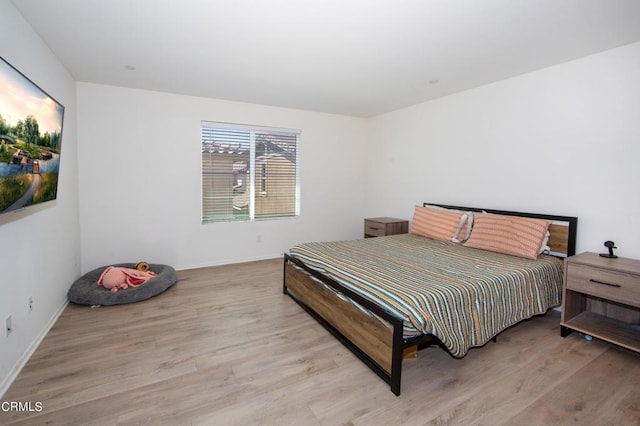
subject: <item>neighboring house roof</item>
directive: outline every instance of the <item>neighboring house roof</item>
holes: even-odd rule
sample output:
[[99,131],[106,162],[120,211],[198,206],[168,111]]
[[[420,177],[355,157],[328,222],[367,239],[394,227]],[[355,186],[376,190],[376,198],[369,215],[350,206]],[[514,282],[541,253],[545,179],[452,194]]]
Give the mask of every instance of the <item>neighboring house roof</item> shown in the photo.
[[[226,142],[222,142],[207,140],[202,140],[202,153],[208,152],[213,154],[234,155],[245,155],[249,153],[249,149],[246,145],[240,144],[231,144]],[[259,142],[264,145],[264,149],[259,149],[266,152],[256,157],[257,160],[279,156],[284,156],[290,161],[295,162],[295,150],[290,148],[289,146],[282,146],[274,142],[267,141],[265,142]]]
[[202,153],[206,152],[222,154],[234,154],[239,155],[246,154],[249,148],[240,144],[228,144],[230,143],[212,141],[202,140]]

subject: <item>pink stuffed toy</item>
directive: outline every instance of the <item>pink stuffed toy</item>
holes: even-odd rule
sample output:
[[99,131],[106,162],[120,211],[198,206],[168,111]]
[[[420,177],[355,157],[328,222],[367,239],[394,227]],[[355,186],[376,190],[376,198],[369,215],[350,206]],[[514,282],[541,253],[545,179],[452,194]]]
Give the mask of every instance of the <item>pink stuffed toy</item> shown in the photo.
[[98,280],[98,284],[113,292],[114,292],[131,287],[136,287],[143,284],[158,274],[151,271],[142,271],[135,269],[121,267],[109,266],[103,272]]

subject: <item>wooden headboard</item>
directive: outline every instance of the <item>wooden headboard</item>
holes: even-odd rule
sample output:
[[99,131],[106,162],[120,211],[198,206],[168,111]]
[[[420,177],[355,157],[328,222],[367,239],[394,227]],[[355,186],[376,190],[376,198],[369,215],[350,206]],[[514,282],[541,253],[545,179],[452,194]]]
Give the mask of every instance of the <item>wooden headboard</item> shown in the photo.
[[566,257],[575,255],[576,251],[577,223],[579,218],[570,216],[549,215],[545,214],[518,212],[508,211],[449,205],[424,202],[423,206],[431,205],[440,207],[450,209],[505,215],[551,220],[552,222],[549,228],[550,237],[548,243],[551,250],[551,254],[558,257]]

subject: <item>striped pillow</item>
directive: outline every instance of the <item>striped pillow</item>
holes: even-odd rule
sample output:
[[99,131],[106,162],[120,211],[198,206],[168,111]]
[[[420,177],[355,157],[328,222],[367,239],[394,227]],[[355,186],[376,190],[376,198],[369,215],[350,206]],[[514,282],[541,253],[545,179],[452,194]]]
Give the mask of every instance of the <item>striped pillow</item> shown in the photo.
[[454,242],[463,242],[467,240],[471,234],[474,216],[472,211],[466,211],[460,210],[441,207],[437,205],[426,204],[425,206],[433,209],[446,211],[458,213],[462,214],[467,215],[467,218],[459,230],[455,238]]
[[540,251],[541,246],[551,221],[513,216],[508,216],[492,214],[479,214],[474,216],[473,230],[469,239],[465,242],[464,246],[517,256],[532,259],[536,259]]
[[418,235],[443,241],[449,241],[458,242],[457,237],[460,230],[467,220],[467,215],[450,211],[435,209],[416,205],[412,223],[412,233]]

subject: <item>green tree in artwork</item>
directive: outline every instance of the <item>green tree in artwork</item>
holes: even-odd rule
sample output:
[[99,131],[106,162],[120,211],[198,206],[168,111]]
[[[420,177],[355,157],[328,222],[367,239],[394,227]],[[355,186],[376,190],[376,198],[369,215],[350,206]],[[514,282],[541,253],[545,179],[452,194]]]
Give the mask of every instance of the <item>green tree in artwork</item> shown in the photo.
[[10,129],[10,128],[3,116],[0,113],[0,135],[7,134],[9,133]]
[[39,125],[36,118],[32,114],[26,117],[24,124],[25,130],[25,138],[28,144],[38,144],[40,135],[39,129]]
[[26,136],[25,125],[24,121],[20,120],[16,124],[14,128],[14,134],[17,138],[21,139],[26,140]]
[[61,132],[53,132],[50,137],[51,138],[50,143],[50,147],[59,152],[60,148],[61,138]]
[[40,144],[41,146],[50,147],[51,145],[51,138],[49,132],[45,132],[41,139]]

